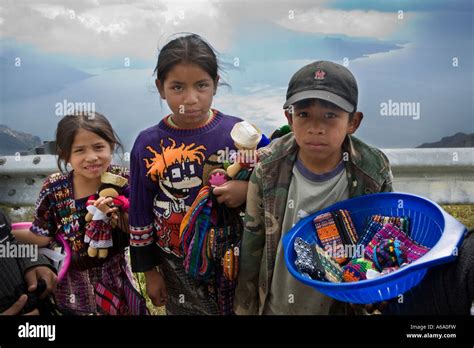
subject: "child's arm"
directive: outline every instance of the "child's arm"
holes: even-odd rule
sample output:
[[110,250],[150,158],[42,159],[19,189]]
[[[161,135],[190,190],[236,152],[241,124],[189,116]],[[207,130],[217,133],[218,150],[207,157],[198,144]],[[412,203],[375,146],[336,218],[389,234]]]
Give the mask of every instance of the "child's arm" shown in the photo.
[[131,153],[130,170],[130,178],[129,183],[130,187],[129,208],[130,251],[132,272],[147,272],[153,270],[159,263],[159,254],[156,240],[154,224],[153,205],[154,194],[151,190],[147,188],[146,177],[147,170],[145,167],[144,157],[140,150],[141,144],[140,136],[136,141]]
[[236,208],[242,206],[246,201],[248,186],[248,182],[240,180],[230,180],[224,184],[213,189],[213,193],[217,198],[218,203],[224,203],[227,207],[232,208]]
[[20,229],[16,230],[13,230],[12,233],[15,237],[15,238],[19,243],[26,244],[35,244],[39,246],[40,247],[45,247],[49,244],[52,239],[51,237],[41,236],[36,234],[32,232],[28,229]]
[[265,236],[264,213],[262,195],[262,184],[261,169],[258,164],[253,172],[248,185],[246,213],[244,220],[244,230],[240,254],[240,268],[237,287],[235,293],[234,310],[237,315],[258,314],[259,304],[259,283],[260,270],[265,243]]
[[146,188],[145,178],[146,168],[144,168],[144,163],[143,158],[137,146],[140,142],[139,137],[135,142],[131,155],[130,170],[129,226],[130,236],[130,248],[131,266],[133,272],[143,272],[145,276],[147,293],[152,302],[156,306],[161,306],[165,304],[168,296],[165,282],[163,277],[156,267],[159,263],[159,259],[155,236],[153,209],[153,194]]

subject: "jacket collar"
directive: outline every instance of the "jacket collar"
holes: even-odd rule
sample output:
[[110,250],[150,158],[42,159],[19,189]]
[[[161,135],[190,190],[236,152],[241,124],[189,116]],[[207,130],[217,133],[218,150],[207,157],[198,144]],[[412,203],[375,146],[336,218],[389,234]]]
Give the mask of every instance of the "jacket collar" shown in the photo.
[[342,146],[343,152],[348,152],[349,154],[349,158],[352,163],[357,166],[359,166],[361,160],[361,156],[354,146],[353,140],[352,136],[348,135],[347,135],[344,141]]

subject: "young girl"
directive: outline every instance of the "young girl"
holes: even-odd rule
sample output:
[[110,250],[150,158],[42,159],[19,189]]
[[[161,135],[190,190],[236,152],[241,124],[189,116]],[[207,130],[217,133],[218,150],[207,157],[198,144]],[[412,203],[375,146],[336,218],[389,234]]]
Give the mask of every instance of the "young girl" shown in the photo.
[[[209,295],[208,283],[191,278],[185,273],[182,254],[179,245],[179,235],[180,223],[202,187],[211,168],[222,166],[223,154],[236,149],[230,135],[231,129],[240,119],[210,108],[219,82],[217,58],[213,50],[199,35],[192,34],[171,40],[160,52],[156,68],[156,86],[161,96],[167,103],[172,112],[156,125],[141,132],[136,140],[131,155],[130,238],[132,271],[145,273],[147,292],[154,305],[160,306],[166,304],[167,314],[218,314],[217,304]],[[233,180],[213,191],[219,202],[231,207],[239,207],[246,200],[247,181]]]
[[[108,289],[119,297],[123,297],[122,281],[126,272],[123,249],[128,243],[128,218],[126,213],[117,207],[111,208],[112,198],[102,197],[90,200],[91,196],[96,195],[99,187],[104,184],[104,178],[115,178],[117,182],[121,183],[124,195],[128,197],[127,174],[123,168],[111,167],[112,153],[120,143],[109,122],[103,115],[96,113],[87,115],[67,115],[59,122],[56,134],[56,143],[60,173],[50,175],[43,184],[36,205],[35,217],[30,231],[22,231],[17,237],[21,242],[34,243],[46,247],[57,234],[61,234],[68,243],[72,251],[72,260],[65,277],[58,284],[55,294],[58,307],[67,313],[78,314],[114,314],[105,300],[97,301],[97,296],[103,295],[104,289]],[[85,242],[87,205],[93,205],[104,214],[109,214],[118,224],[112,231],[112,246],[107,242],[108,257],[89,257],[88,248],[92,245],[92,241]],[[72,167],[72,171],[67,172],[67,163]],[[108,174],[102,175],[106,172],[113,172],[116,176]],[[104,303],[102,307],[95,302]],[[101,241],[95,241],[101,246]]]

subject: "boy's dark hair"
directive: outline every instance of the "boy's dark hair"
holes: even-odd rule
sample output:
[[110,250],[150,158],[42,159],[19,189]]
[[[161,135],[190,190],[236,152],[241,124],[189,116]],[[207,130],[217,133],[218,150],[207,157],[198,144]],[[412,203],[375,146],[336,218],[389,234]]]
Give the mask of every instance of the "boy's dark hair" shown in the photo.
[[215,82],[218,76],[219,66],[215,51],[213,47],[197,34],[189,34],[174,39],[167,43],[160,51],[155,71],[158,80],[163,84],[169,71],[176,65],[182,63],[195,64],[208,73]]
[[83,129],[94,133],[109,143],[113,153],[119,146],[123,151],[123,147],[118,137],[107,118],[101,114],[96,112],[86,114],[82,113],[69,115],[63,117],[58,124],[56,132],[56,152],[58,156],[57,161],[58,168],[62,172],[67,172],[67,162],[70,160],[72,144],[79,129]]
[[[336,109],[342,112],[348,112],[335,105],[335,104],[328,101],[322,99],[312,98],[310,99],[306,99],[296,102],[293,104],[293,108],[303,109],[311,106],[318,103],[323,107]],[[350,120],[354,117],[355,111],[350,113],[349,114],[349,120]]]

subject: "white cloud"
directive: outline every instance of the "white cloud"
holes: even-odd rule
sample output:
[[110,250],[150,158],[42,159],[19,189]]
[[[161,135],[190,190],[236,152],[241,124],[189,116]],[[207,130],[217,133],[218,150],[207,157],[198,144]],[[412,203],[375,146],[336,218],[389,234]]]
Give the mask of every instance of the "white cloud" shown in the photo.
[[63,6],[56,5],[40,4],[32,4],[31,9],[37,12],[41,16],[47,19],[52,20],[56,19],[59,16],[73,15],[74,11],[71,9],[67,9]]
[[371,11],[353,10],[349,11],[332,9],[328,9],[320,7],[304,10],[296,9],[285,18],[277,22],[282,26],[296,31],[305,32],[327,34],[341,34],[354,37],[366,37],[385,38],[398,30],[400,25],[405,24],[408,19],[404,13],[403,19],[398,19],[398,12],[387,12]]
[[[398,23],[397,14],[372,11],[346,11],[324,8],[326,1],[319,1],[315,4],[311,1],[250,1],[240,2],[236,0],[223,1],[203,0],[196,1],[186,0],[139,0],[129,3],[117,0],[96,0],[65,2],[61,0],[50,0],[39,3],[24,0],[17,3],[9,2],[5,4],[0,12],[0,38],[14,38],[17,42],[31,44],[46,52],[53,53],[103,57],[119,56],[155,60],[157,46],[162,46],[172,34],[180,32],[195,32],[206,38],[218,51],[225,52],[238,37],[242,28],[249,24],[265,26],[272,23],[297,31],[356,36],[384,37],[397,30]],[[288,18],[294,12],[294,19]]]
[[172,34],[180,32],[195,32],[205,37],[219,50],[225,50],[230,43],[230,38],[233,28],[226,24],[226,17],[219,14],[219,4],[214,2],[165,1],[147,0],[136,1],[129,4],[121,1],[96,1],[64,3],[63,1],[54,0],[39,4],[28,1],[5,5],[0,13],[0,38],[14,38],[17,42],[31,44],[46,52],[55,53],[103,57],[119,56],[134,57],[149,60],[155,60],[157,46],[162,46]]

